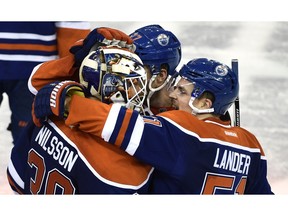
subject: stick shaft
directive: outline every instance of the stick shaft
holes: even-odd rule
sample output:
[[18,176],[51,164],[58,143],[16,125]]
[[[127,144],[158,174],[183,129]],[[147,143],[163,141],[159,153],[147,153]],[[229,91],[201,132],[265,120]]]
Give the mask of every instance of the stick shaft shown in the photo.
[[[240,108],[239,93],[234,103],[234,126],[240,126]],[[232,69],[237,76],[239,82],[239,78],[238,63],[238,59],[232,59]]]

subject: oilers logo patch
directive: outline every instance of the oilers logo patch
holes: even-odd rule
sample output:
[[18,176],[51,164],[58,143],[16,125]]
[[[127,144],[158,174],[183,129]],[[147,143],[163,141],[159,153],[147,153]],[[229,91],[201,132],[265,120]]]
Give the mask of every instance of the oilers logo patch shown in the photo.
[[162,127],[162,123],[156,118],[152,116],[143,116],[143,119],[146,124],[150,124],[160,127]]
[[158,43],[162,46],[164,46],[168,45],[169,41],[169,36],[168,36],[165,34],[161,34],[159,35],[158,35],[157,39]]
[[227,75],[228,71],[228,70],[227,66],[223,65],[218,65],[215,69],[216,74],[220,76],[223,76]]

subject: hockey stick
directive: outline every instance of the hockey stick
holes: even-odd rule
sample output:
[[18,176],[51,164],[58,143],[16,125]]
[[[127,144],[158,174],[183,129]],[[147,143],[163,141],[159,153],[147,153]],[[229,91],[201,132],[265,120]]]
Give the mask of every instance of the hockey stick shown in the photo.
[[[234,103],[234,126],[240,126],[240,109],[239,94],[238,95]],[[235,74],[236,72],[236,75],[239,81],[238,65],[238,59],[232,59],[232,69]]]

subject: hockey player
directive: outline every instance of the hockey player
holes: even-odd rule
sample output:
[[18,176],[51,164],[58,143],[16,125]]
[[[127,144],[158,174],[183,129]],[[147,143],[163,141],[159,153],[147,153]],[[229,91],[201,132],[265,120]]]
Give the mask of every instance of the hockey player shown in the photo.
[[[29,88],[32,93],[36,94],[38,90],[46,84],[58,80],[72,79],[79,82],[78,78],[73,75],[75,69],[70,69],[73,67],[77,68],[85,57],[93,48],[100,41],[106,45],[115,44],[126,47],[136,53],[142,60],[148,75],[148,94],[145,103],[146,105],[145,110],[146,114],[153,115],[168,110],[173,109],[171,105],[171,101],[168,96],[167,88],[167,84],[172,76],[176,73],[176,68],[180,62],[181,58],[181,43],[174,34],[158,25],[149,25],[138,29],[129,36],[120,31],[114,32],[116,29],[105,28],[96,28],[86,37],[84,44],[75,44],[70,50],[75,55],[58,61],[54,61],[40,65],[34,68],[29,80]],[[34,117],[35,124],[39,124],[38,120]],[[42,116],[45,115],[44,110]]]
[[87,36],[90,31],[90,22],[66,22],[0,22],[0,105],[3,92],[7,94],[9,101],[9,106],[11,110],[11,122],[7,129],[11,131],[14,144],[17,141],[19,134],[31,118],[31,106],[33,101],[33,97],[27,87],[27,82],[33,68],[40,63],[54,59],[60,58],[68,54],[70,46],[71,46],[78,40]]
[[[157,174],[153,178],[154,184],[153,193],[178,194],[273,194],[267,179],[267,163],[263,149],[254,135],[240,127],[233,127],[228,123],[221,120],[220,116],[226,113],[229,108],[234,102],[239,90],[238,78],[228,66],[214,60],[199,58],[190,61],[182,67],[179,73],[181,77],[177,85],[171,87],[170,97],[176,110],[169,111],[161,113],[156,116],[142,116],[137,112],[116,104],[109,106],[98,101],[91,103],[89,99],[73,95],[69,106],[69,114],[64,123],[69,126],[76,126],[85,131],[89,130],[95,135],[116,146],[142,161],[151,165],[157,170]],[[85,118],[79,116],[91,107],[98,112]]]
[[[113,146],[107,144],[100,138],[81,131],[76,127],[72,129],[64,124],[64,120],[51,116],[40,128],[32,124],[28,125],[23,134],[12,150],[10,162],[7,171],[8,180],[12,189],[19,194],[124,194],[147,193],[150,178],[153,168],[140,162],[126,153]],[[80,80],[85,84],[87,88],[73,81],[59,81],[44,87],[38,94],[42,95],[55,110],[62,109],[57,115],[66,116],[63,103],[65,98],[74,94],[81,96],[87,95],[92,96],[108,103],[116,102],[126,106],[141,109],[141,100],[143,104],[146,93],[147,76],[141,61],[139,57],[126,49],[119,48],[114,46],[104,47],[100,46],[86,57],[80,67]],[[69,67],[68,63],[62,67]],[[88,106],[86,112],[90,112]],[[105,28],[106,33],[110,31]]]
[[167,84],[177,72],[176,69],[179,64],[181,60],[182,52],[181,48],[181,44],[177,37],[170,31],[164,29],[159,25],[147,25],[136,30],[132,33],[130,35],[136,48],[135,53],[141,58],[148,73],[149,78],[148,89],[148,93],[146,101],[146,114],[150,115],[154,115],[159,113],[165,111],[173,109],[171,105],[171,101],[169,98],[167,90]]

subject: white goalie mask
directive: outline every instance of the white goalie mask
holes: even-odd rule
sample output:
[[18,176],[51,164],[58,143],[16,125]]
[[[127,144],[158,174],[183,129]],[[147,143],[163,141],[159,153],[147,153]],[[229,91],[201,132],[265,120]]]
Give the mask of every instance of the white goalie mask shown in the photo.
[[84,85],[89,90],[91,95],[96,97],[107,104],[112,103],[120,103],[130,109],[134,109],[139,111],[143,111],[143,105],[146,95],[147,75],[140,58],[135,54],[127,50],[117,46],[100,46],[97,50],[89,53],[83,60],[79,70],[80,83]]

